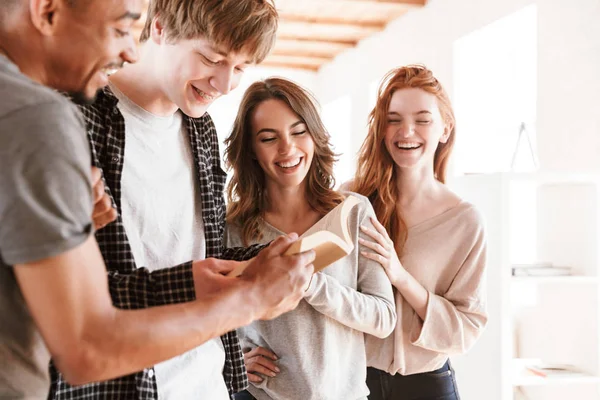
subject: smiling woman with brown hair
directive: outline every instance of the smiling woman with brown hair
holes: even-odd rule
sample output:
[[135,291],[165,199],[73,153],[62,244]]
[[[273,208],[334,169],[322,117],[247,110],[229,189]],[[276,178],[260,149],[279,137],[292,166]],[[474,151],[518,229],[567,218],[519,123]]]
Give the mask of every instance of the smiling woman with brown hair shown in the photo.
[[[249,390],[257,399],[340,400],[366,399],[368,392],[365,382],[366,369],[364,333],[383,338],[391,332],[396,319],[391,286],[381,266],[361,255],[357,247],[346,257],[315,274],[298,307],[273,321],[259,321],[239,330],[251,384]],[[308,234],[317,229],[314,225],[350,193],[340,193],[332,189],[334,182],[332,175],[334,155],[313,99],[309,93],[294,83],[283,79],[271,78],[254,84],[245,93],[231,134],[227,140],[226,158],[234,173],[228,189],[229,198],[227,246],[235,246],[267,242],[284,233]],[[368,224],[374,213],[367,199],[359,195],[360,203],[349,213],[349,228],[353,242],[358,245],[359,225]]]

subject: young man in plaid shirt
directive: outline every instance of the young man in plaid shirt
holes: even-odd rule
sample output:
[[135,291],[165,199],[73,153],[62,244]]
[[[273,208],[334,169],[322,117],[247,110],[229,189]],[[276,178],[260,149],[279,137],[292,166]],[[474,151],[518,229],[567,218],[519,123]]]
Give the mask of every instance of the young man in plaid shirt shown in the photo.
[[[117,220],[98,231],[96,235],[107,266],[112,297],[115,305],[122,308],[142,308],[189,301],[219,289],[204,281],[203,260],[210,257],[244,260],[255,256],[260,248],[240,249],[223,249],[225,207],[223,193],[226,175],[221,169],[218,140],[213,122],[206,112],[214,100],[236,88],[246,68],[263,60],[273,46],[277,25],[277,14],[271,2],[263,0],[152,0],[142,37],[140,60],[112,76],[109,85],[100,92],[95,103],[82,108],[90,138],[94,165],[102,169],[107,193],[118,213]],[[53,369],[51,397],[57,399],[196,399],[225,400],[248,385],[243,357],[235,331],[215,338],[180,356],[129,376],[79,387],[72,387]],[[95,215],[102,215],[112,204],[98,203]],[[235,264],[220,262],[218,269],[228,270]]]

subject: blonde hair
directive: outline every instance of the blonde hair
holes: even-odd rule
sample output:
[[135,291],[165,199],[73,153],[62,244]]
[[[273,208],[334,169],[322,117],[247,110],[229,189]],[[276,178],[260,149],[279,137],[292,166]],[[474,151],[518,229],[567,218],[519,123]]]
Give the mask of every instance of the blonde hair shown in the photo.
[[314,97],[307,91],[291,81],[281,78],[270,78],[252,84],[245,92],[230,135],[226,140],[225,158],[227,167],[234,172],[227,188],[228,201],[227,222],[242,228],[242,240],[247,245],[253,240],[262,240],[262,218],[268,201],[265,191],[265,173],[253,157],[251,120],[257,107],[266,100],[274,99],[284,102],[304,123],[315,144],[314,156],[307,175],[306,196],[311,207],[323,216],[343,200],[343,196],[334,190],[333,166],[336,159],[330,144],[330,138],[320,118]]
[[376,104],[369,116],[368,131],[367,137],[362,146],[359,155],[356,177],[351,186],[351,190],[364,195],[370,199],[379,220],[384,226],[394,243],[399,254],[401,254],[407,237],[407,227],[397,208],[398,195],[394,162],[387,150],[384,139],[387,126],[387,115],[392,96],[398,90],[409,88],[417,88],[434,95],[437,99],[438,106],[449,137],[445,143],[439,143],[434,156],[434,178],[445,184],[446,173],[449,157],[455,141],[455,118],[449,97],[440,83],[426,67],[421,65],[410,65],[391,70],[383,79],[380,85]]
[[152,20],[156,17],[164,28],[168,39],[174,41],[185,39],[204,38],[212,44],[229,52],[245,51],[252,56],[254,64],[262,62],[274,45],[278,22],[277,12],[272,2],[268,0],[150,0],[146,22],[140,37],[140,42],[145,42],[150,36]]

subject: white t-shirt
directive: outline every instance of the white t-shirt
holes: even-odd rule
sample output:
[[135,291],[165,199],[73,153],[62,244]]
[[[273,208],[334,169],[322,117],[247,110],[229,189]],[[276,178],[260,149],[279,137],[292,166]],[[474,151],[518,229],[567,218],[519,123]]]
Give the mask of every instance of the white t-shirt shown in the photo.
[[[175,266],[188,261],[204,259],[206,254],[205,238],[203,225],[200,189],[196,179],[193,156],[187,131],[183,125],[181,111],[169,117],[156,116],[136,105],[111,84],[111,89],[119,100],[118,107],[124,117],[126,129],[124,163],[122,175],[122,214],[124,226],[138,267],[145,267],[152,271]],[[225,359],[224,347],[220,338],[216,338],[184,354],[154,366],[160,399],[173,399],[180,400],[204,398],[218,400],[230,398],[222,375]]]

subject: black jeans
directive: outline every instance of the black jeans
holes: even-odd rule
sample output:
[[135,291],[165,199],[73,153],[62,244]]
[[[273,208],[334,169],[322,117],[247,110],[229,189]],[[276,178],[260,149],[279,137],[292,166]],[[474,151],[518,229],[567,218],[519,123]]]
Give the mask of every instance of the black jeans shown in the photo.
[[399,374],[391,375],[383,371],[373,368],[367,368],[367,385],[370,391],[369,400],[460,400],[455,378],[454,370],[451,367],[448,360],[440,369],[434,371],[404,376]]
[[235,394],[234,395],[234,400],[255,400],[255,398],[246,390],[242,391]]

